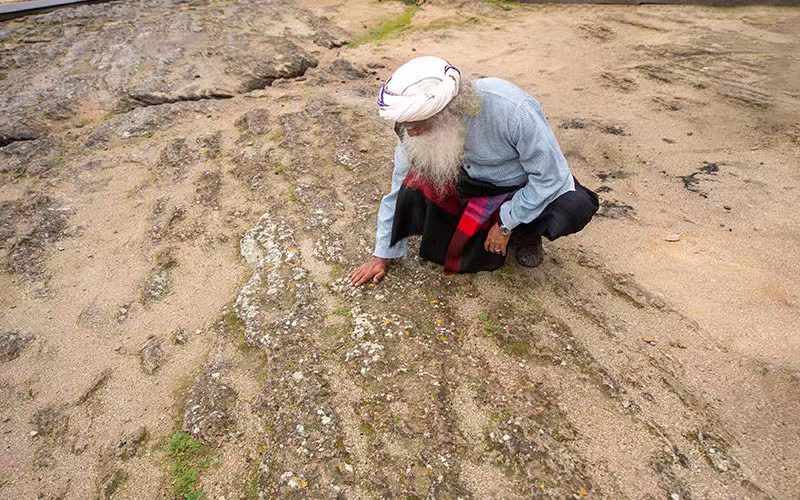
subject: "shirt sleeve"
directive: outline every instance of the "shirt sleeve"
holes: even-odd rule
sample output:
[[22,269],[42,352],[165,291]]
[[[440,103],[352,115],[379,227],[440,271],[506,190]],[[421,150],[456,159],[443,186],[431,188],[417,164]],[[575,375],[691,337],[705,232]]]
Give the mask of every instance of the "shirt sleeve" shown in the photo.
[[519,156],[519,160],[527,176],[527,183],[500,207],[500,217],[504,225],[511,229],[523,223],[529,223],[539,216],[546,206],[556,198],[567,183],[574,185],[567,163],[545,118],[537,102],[530,100],[526,100],[518,106],[515,115],[509,123],[510,138]]
[[402,257],[407,254],[407,239],[401,240],[391,247],[391,236],[396,203],[399,190],[409,170],[410,165],[402,145],[398,144],[395,150],[391,192],[382,198],[378,212],[377,220],[376,243],[373,255],[377,257],[388,259]]

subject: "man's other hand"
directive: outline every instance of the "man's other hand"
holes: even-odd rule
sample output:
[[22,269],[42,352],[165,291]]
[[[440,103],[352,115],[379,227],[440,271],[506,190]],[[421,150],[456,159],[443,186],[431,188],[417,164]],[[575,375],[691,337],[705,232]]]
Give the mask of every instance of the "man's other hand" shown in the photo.
[[496,253],[504,256],[506,255],[507,247],[510,236],[503,236],[500,232],[498,224],[494,224],[490,229],[484,244],[484,248],[488,252]]
[[358,267],[351,272],[350,277],[351,286],[359,286],[371,280],[373,283],[377,283],[387,274],[389,267],[389,260],[377,257],[373,257],[370,261]]

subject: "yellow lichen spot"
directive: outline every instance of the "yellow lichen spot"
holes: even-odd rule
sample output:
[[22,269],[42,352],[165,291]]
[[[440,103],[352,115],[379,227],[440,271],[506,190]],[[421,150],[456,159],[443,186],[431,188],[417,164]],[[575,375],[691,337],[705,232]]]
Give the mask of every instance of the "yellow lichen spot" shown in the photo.
[[584,496],[588,495],[589,491],[582,487],[581,487],[578,492],[580,496]]
[[306,480],[304,479],[300,481],[300,484],[301,488],[307,488],[308,486],[308,484]]
[[392,321],[388,320],[384,320],[383,323],[384,327],[385,326],[392,324]]
[[404,335],[406,336],[410,336],[410,332],[407,328],[405,331],[404,329]]
[[430,304],[434,305],[439,304],[439,300],[435,299],[431,299],[433,300],[430,300]]
[[444,320],[436,318],[438,319],[435,320],[438,326],[442,326],[443,325],[443,321]]
[[543,490],[545,489],[545,485],[542,481],[540,484],[539,482],[539,488]]
[[444,335],[440,335],[438,338],[438,340],[442,341],[446,341],[448,340],[446,336]]

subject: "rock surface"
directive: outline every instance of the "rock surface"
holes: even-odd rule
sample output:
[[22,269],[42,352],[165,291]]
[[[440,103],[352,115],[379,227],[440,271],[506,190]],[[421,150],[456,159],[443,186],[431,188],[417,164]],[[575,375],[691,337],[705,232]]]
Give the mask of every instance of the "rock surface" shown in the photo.
[[[426,3],[419,11],[397,2],[294,2],[286,0],[147,0],[81,5],[0,25],[0,426],[0,498],[565,498],[788,498],[800,485],[793,463],[800,463],[798,343],[787,325],[796,324],[799,234],[795,167],[799,149],[797,11],[754,7],[735,11],[688,7],[532,6],[476,2]],[[445,275],[411,251],[378,286],[349,287],[348,272],[371,255],[377,206],[388,188],[395,136],[374,110],[377,85],[410,56],[425,53],[445,55],[465,72],[505,77],[538,97],[577,179],[602,195],[601,211],[583,233],[548,243],[545,261],[533,270],[510,263],[493,274]],[[394,30],[411,10],[411,26]]]

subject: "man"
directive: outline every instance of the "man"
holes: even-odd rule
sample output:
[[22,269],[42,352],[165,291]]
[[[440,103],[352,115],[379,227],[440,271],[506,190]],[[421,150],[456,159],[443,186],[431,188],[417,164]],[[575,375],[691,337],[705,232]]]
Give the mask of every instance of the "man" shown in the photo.
[[383,198],[379,209],[374,258],[351,272],[351,285],[358,286],[369,281],[376,283],[387,274],[391,260],[407,255],[407,236],[421,234],[420,257],[442,264],[447,272],[475,272],[495,269],[503,265],[509,247],[515,250],[517,260],[522,266],[535,267],[543,261],[542,235],[550,240],[582,230],[599,208],[596,194],[580,185],[574,178],[537,101],[512,83],[496,78],[483,78],[472,81],[462,77],[459,70],[440,57],[426,56],[413,59],[397,69],[380,91],[378,102],[380,116],[395,123],[395,130],[401,140],[395,150],[391,192]]

